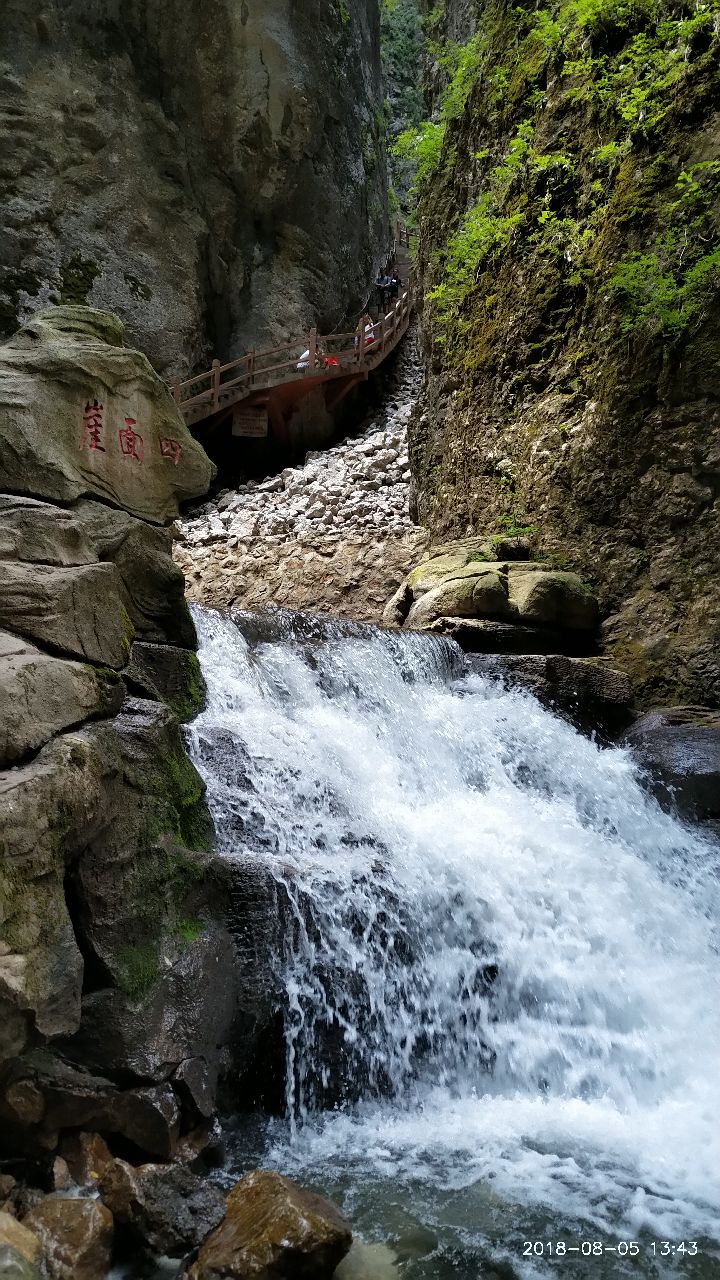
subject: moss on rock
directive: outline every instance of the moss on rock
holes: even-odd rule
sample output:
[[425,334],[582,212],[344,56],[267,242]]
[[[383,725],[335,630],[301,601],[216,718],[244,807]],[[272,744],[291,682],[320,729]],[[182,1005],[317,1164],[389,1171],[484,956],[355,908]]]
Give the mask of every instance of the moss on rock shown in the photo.
[[[610,1],[550,0],[518,8],[500,0],[484,0],[472,7],[450,0],[432,48],[444,141],[421,189],[420,267],[427,295],[423,327],[432,370],[424,410],[410,425],[410,453],[422,519],[436,536],[492,533],[502,521],[535,526],[543,555],[568,560],[596,584],[605,616],[625,615],[628,635],[645,626],[667,686],[697,700],[720,701],[718,575],[704,569],[716,519],[716,460],[720,442],[720,132],[715,91],[720,65],[720,0],[691,12],[678,0],[643,0],[619,6]],[[655,674],[632,657],[634,639],[625,649],[642,699],[653,697]],[[685,563],[704,607],[688,616]],[[441,37],[465,21],[466,41],[459,49]],[[670,573],[654,570],[670,556]],[[671,637],[661,658],[662,636]]]

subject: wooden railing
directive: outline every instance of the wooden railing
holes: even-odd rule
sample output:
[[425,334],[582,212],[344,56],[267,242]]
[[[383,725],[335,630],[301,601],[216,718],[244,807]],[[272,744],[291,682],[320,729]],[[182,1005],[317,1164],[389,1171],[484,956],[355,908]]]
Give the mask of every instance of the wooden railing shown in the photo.
[[323,380],[368,372],[377,367],[396,345],[408,327],[412,308],[412,294],[406,288],[391,310],[369,327],[364,316],[353,332],[321,337],[314,328],[306,336],[283,346],[260,352],[253,350],[226,364],[214,360],[210,370],[184,381],[176,381],[171,388],[174,399],[188,421],[198,421],[253,394],[283,383],[295,382],[310,378]]

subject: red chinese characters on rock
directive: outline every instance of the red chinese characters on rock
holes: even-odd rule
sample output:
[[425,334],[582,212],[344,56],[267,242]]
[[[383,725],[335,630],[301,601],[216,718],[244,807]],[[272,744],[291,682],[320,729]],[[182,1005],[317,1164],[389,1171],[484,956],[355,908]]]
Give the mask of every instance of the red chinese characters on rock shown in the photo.
[[104,407],[96,398],[86,403],[83,415],[83,432],[79,448],[85,450],[106,452],[101,442],[101,434],[103,427],[103,417]]
[[130,417],[124,417],[124,427],[119,430],[118,435],[122,454],[126,457],[132,459],[141,465],[144,455],[144,439],[135,429],[138,421]]
[[169,459],[177,466],[182,452],[182,447],[177,440],[169,438],[160,438],[160,452],[162,457]]

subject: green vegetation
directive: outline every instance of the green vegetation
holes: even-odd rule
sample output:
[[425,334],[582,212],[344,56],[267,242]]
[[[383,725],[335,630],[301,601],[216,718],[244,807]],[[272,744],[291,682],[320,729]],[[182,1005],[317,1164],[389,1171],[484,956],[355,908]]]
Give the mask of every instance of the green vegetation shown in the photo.
[[177,921],[176,931],[179,937],[185,944],[190,945],[196,941],[201,937],[204,930],[203,922],[199,920],[183,918]]
[[416,130],[420,125],[425,111],[420,86],[420,64],[422,49],[422,32],[418,4],[418,0],[381,0],[381,43],[383,67],[389,98],[386,107],[385,127],[390,159],[392,199],[397,209],[404,208],[408,202],[408,194],[414,179],[414,169],[406,148],[396,148],[397,140],[402,134]]
[[508,538],[521,537],[530,537],[538,532],[536,525],[525,523],[522,515],[515,513],[501,516],[499,522],[502,532],[493,536],[491,540],[494,546]]
[[160,975],[159,959],[156,946],[150,943],[122,948],[118,957],[122,988],[130,1000],[134,1002],[141,1000],[151,989]]
[[[690,104],[709,102],[716,89],[720,31],[720,0],[692,9],[677,0],[543,0],[536,6],[496,4],[487,8],[480,28],[463,46],[435,39],[443,14],[425,22],[429,50],[446,81],[433,122],[419,124],[401,134],[395,148],[415,169],[414,191],[425,211],[432,210],[439,225],[451,223],[444,239],[435,243],[431,263],[434,284],[429,293],[438,345],[446,347],[463,343],[493,311],[498,273],[504,261],[540,263],[535,278],[545,291],[572,288],[581,297],[600,285],[617,308],[619,333],[638,341],[657,336],[672,342],[698,329],[720,280],[720,162],[709,159],[686,165],[664,146]],[[464,211],[443,195],[445,180],[454,170],[471,121],[473,140],[480,134],[488,143],[464,162],[469,191]]]
[[418,197],[424,186],[436,171],[443,149],[445,125],[425,121],[415,127],[404,130],[397,138],[391,150],[391,156],[405,164],[407,168],[408,182],[408,190],[414,199]]
[[609,287],[620,299],[624,308],[622,331],[628,334],[674,338],[701,321],[720,281],[720,244],[718,240],[717,210],[720,199],[720,162],[700,162],[680,174],[676,184],[676,196],[665,208],[666,231],[656,241],[651,252],[632,252],[620,260],[609,279]]
[[422,30],[430,37],[434,35],[444,20],[445,16],[445,0],[441,0],[422,18]]
[[346,0],[334,0],[336,11],[343,26],[345,27],[349,26],[351,19],[350,11],[346,2]]

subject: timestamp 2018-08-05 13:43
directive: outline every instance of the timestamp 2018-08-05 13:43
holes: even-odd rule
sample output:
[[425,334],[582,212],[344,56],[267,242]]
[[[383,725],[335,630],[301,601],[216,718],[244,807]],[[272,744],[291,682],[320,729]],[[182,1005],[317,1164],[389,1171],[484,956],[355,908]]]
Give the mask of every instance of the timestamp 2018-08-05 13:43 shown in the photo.
[[652,1240],[644,1242],[621,1240],[611,1244],[596,1240],[583,1240],[573,1244],[560,1240],[523,1241],[522,1253],[524,1257],[583,1257],[587,1258],[612,1256],[619,1257],[636,1257],[642,1254],[649,1257],[666,1258],[697,1255],[699,1250],[698,1242],[689,1240],[672,1241],[666,1240]]

